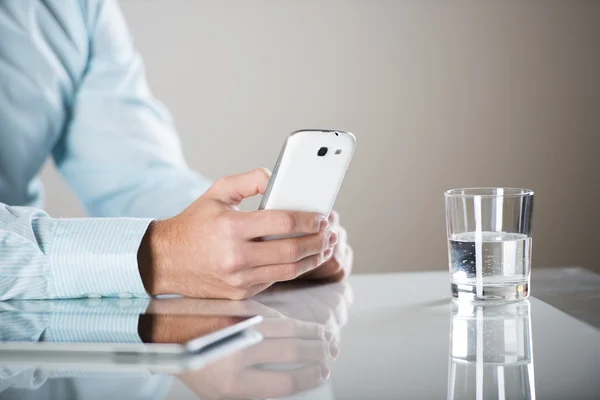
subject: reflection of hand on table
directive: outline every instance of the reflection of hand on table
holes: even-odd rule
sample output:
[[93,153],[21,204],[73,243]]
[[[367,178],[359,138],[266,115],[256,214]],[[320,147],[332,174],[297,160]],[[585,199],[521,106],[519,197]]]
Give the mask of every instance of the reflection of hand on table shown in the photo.
[[[265,338],[261,343],[233,354],[202,369],[195,371],[188,371],[179,377],[200,399],[243,398],[265,398],[282,397],[318,386],[324,382],[329,376],[329,371],[325,363],[330,359],[327,343],[319,339],[315,340],[286,338]],[[285,370],[267,370],[260,367],[265,364],[291,365],[295,367]]]
[[203,312],[234,315],[248,315],[261,314],[265,319],[257,329],[263,334],[264,340],[260,343],[226,357],[197,371],[189,371],[178,377],[201,399],[243,398],[272,398],[283,397],[319,386],[326,381],[329,375],[328,363],[339,355],[339,330],[347,320],[347,311],[351,301],[351,287],[346,283],[317,286],[293,285],[277,286],[250,301],[238,302],[221,301],[217,302],[206,300],[201,304],[195,300],[181,304],[180,310],[189,307],[201,307]]
[[[323,331],[325,336],[331,337],[330,341],[336,343],[339,339],[340,330],[348,321],[348,311],[353,301],[352,289],[349,283],[345,281],[336,284],[318,285],[309,285],[301,283],[293,283],[277,285],[255,297],[254,300],[280,313],[284,316],[295,321],[296,325],[315,324]],[[266,320],[261,326],[268,326],[269,322]]]

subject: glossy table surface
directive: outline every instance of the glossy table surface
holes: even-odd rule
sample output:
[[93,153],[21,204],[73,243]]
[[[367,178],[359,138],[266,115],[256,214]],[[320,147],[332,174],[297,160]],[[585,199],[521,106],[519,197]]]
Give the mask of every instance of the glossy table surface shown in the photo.
[[[345,399],[596,399],[600,398],[600,276],[581,268],[534,269],[532,280],[532,296],[526,301],[484,305],[451,302],[448,273],[428,272],[353,276],[347,283],[312,286],[282,285],[245,302],[181,299],[153,299],[146,312],[246,315],[261,314],[266,318],[258,329],[264,337],[260,343],[221,358],[202,368],[172,375],[153,372],[125,373],[109,366],[97,371],[73,367],[51,370],[34,366],[0,365],[0,399],[54,398],[113,399],[227,399],[236,398]],[[96,310],[103,307],[104,301],[90,299]],[[113,300],[126,307],[133,300]],[[34,306],[43,310],[47,301]]]

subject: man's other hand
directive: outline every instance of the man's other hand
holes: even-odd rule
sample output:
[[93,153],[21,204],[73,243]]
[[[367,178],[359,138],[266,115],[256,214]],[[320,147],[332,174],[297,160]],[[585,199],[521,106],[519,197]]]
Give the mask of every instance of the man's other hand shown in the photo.
[[308,272],[301,276],[300,279],[307,280],[322,280],[324,279],[329,281],[338,282],[350,275],[353,263],[353,251],[347,241],[347,232],[340,224],[340,218],[338,212],[332,211],[329,217],[329,229],[336,233],[338,240],[334,248],[327,250],[324,254],[324,261],[319,267]]

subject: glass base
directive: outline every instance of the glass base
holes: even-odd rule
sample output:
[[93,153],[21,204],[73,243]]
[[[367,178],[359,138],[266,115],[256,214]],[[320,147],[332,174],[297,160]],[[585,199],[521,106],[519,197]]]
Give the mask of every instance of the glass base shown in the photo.
[[457,299],[462,299],[472,301],[513,301],[525,299],[529,296],[529,284],[527,281],[522,283],[496,285],[484,285],[481,296],[477,296],[477,289],[476,285],[461,284],[455,283],[451,283],[451,289],[453,297]]

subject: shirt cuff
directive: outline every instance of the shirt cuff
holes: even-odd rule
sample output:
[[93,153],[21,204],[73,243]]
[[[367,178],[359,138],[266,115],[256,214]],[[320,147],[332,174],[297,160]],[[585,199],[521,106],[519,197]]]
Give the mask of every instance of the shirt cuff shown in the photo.
[[60,219],[58,225],[50,253],[50,264],[56,298],[99,297],[103,296],[140,297],[148,297],[140,276],[137,259],[138,247],[152,219],[126,218],[86,218],[84,219]]

